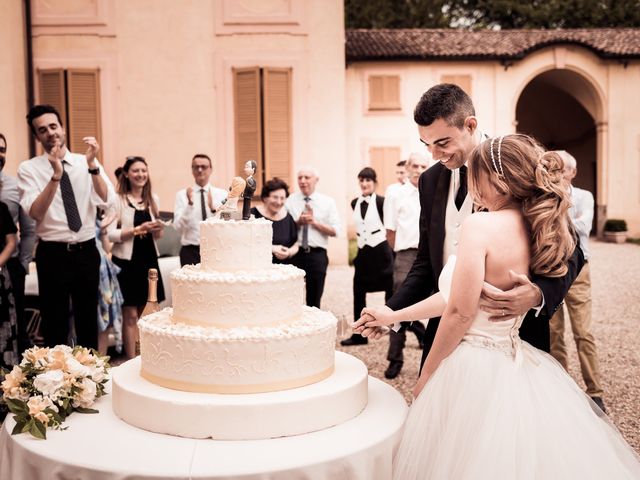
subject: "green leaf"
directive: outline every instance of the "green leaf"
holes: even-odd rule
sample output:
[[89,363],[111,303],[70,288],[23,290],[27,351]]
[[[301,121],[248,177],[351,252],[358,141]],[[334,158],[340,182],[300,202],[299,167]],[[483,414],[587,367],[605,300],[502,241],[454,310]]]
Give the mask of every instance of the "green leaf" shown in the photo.
[[4,399],[8,407],[11,412],[18,415],[23,414],[28,414],[29,409],[28,408],[26,402],[16,399],[8,398]]
[[99,411],[95,409],[86,408],[82,407],[77,407],[75,410],[80,413],[92,414],[99,413]]
[[34,419],[29,430],[30,433],[35,437],[41,439],[46,439],[46,426],[39,421]]
[[24,431],[24,427],[27,422],[26,419],[22,419],[18,420],[14,416],[14,419],[16,419],[16,424],[13,429],[11,434],[14,435],[22,433]]
[[35,419],[31,418],[23,425],[23,429],[22,427],[21,432],[22,433],[26,432],[30,430],[33,424],[34,420]]

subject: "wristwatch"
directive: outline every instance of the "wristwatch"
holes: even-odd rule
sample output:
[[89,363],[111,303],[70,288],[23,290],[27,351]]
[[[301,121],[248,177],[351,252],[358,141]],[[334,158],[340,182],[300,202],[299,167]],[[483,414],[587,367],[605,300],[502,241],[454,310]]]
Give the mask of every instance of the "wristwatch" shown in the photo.
[[92,175],[99,175],[100,171],[99,167],[95,167],[97,168],[90,168],[88,169],[88,173]]

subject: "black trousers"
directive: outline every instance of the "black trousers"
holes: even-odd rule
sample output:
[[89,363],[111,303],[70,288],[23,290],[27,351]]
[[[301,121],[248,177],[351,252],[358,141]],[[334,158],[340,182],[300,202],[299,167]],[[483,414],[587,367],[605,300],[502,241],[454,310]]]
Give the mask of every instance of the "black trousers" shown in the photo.
[[306,305],[309,306],[320,308],[321,298],[323,293],[328,263],[328,258],[326,249],[317,247],[312,247],[306,252],[301,248],[294,257],[292,263],[297,267],[305,271],[306,297]]
[[36,260],[41,314],[42,318],[41,329],[45,345],[50,347],[68,342],[70,301],[72,306],[77,344],[89,348],[97,348],[98,329],[97,324],[97,311],[99,288],[99,276],[100,256],[95,243],[95,238],[80,244],[70,245],[60,242],[39,241],[36,251]]
[[180,265],[182,266],[190,264],[193,265],[201,263],[200,249],[200,245],[183,245],[180,250],[179,255],[180,261]]
[[25,296],[24,296],[26,272],[18,257],[12,257],[7,261],[6,265],[12,285],[12,290],[14,297],[16,316],[18,331],[18,346],[19,354],[32,346],[31,342],[28,336],[27,327],[24,309],[25,307]]

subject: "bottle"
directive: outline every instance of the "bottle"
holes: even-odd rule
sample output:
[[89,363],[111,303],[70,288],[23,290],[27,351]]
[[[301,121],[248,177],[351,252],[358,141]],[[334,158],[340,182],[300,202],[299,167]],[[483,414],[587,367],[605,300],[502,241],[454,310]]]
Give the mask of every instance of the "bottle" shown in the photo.
[[148,270],[148,299],[146,304],[141,315],[141,317],[160,311],[161,309],[157,299],[157,294],[158,272],[156,269],[153,268]]
[[[147,302],[141,314],[141,318],[147,315],[160,311],[161,309],[157,299],[157,293],[158,271],[153,268],[148,270],[148,297]],[[135,343],[135,354],[140,356],[140,342],[138,338]]]

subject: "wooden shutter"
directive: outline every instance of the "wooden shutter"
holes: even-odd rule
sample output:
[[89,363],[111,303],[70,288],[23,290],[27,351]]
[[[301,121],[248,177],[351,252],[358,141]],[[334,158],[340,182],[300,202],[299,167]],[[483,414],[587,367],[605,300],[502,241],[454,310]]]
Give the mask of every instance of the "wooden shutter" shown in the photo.
[[376,172],[378,181],[378,185],[376,190],[378,194],[383,194],[387,186],[396,182],[395,172],[396,164],[400,161],[401,151],[400,147],[371,147],[369,152],[370,156],[370,165]]
[[38,70],[39,90],[38,104],[50,104],[55,107],[61,115],[64,126],[67,126],[67,117],[65,95],[65,73],[63,69],[48,69],[46,70]]
[[401,108],[400,101],[400,77],[396,75],[371,75],[369,78],[369,110],[398,110]]
[[471,98],[472,96],[472,80],[471,75],[441,75],[441,83],[451,83],[456,85],[463,89]]
[[[233,69],[234,85],[234,114],[236,162],[235,175],[243,176],[244,164],[249,160],[255,160],[260,170],[263,163],[262,153],[261,102],[261,83],[259,66],[258,67],[244,68]],[[261,172],[256,172],[256,180],[261,179]],[[259,194],[258,188],[255,194]]]
[[[281,68],[264,68],[263,75],[264,97],[263,95],[264,109],[264,179],[267,180],[277,176],[291,185],[292,128],[291,115],[291,69]],[[259,174],[258,179],[263,177]]]
[[[89,136],[94,136],[102,147],[101,126],[100,99],[99,70],[69,69],[67,73],[67,87],[69,130],[67,134],[67,142],[71,152],[84,153],[87,148],[82,139]],[[100,157],[104,159],[104,152],[101,148]]]

